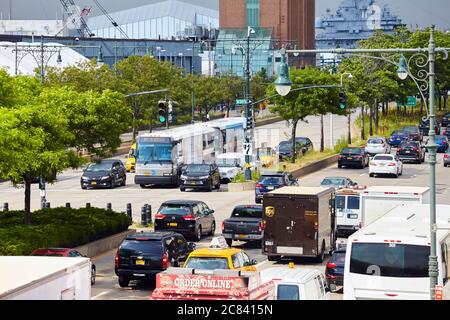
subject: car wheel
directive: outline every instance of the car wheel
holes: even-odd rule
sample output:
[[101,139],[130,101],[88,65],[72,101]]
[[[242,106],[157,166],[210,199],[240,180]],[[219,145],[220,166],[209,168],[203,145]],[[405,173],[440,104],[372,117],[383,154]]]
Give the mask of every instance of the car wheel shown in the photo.
[[202,229],[200,225],[197,230],[196,236],[195,239],[197,242],[201,241],[202,235]]
[[211,236],[214,236],[216,227],[215,222],[213,222],[211,226],[211,230],[209,234],[207,235]]
[[233,241],[232,239],[231,239],[226,239],[227,246],[228,245],[231,249]]
[[374,177],[374,173],[370,173],[369,176],[370,177]]
[[87,188],[88,187],[81,186],[81,189],[86,190]]
[[211,181],[208,186],[208,190],[207,188],[208,192],[212,192],[213,188],[213,186],[212,181]]
[[114,189],[114,188],[116,185],[116,183],[114,179],[112,179],[110,185],[109,184],[109,189]]
[[261,203],[261,199],[257,198],[255,198],[255,203],[260,204]]
[[221,185],[220,180],[217,185],[215,187],[216,190],[220,190]]
[[96,270],[95,266],[92,266],[91,271],[91,285],[94,285],[96,280]]
[[119,281],[119,286],[123,288],[129,286],[129,283],[130,279],[123,276],[119,276],[118,283]]
[[144,184],[140,184],[140,188],[145,189],[146,187],[146,185]]
[[182,187],[180,187],[180,191],[182,192],[185,192],[186,190],[186,188]]
[[281,260],[281,256],[268,256],[268,261],[279,261]]
[[342,165],[340,164],[338,164],[338,168],[341,169],[342,167]]
[[121,185],[122,186],[126,186],[126,178],[123,178]]
[[363,160],[360,166],[360,169],[364,169],[365,167],[365,161]]

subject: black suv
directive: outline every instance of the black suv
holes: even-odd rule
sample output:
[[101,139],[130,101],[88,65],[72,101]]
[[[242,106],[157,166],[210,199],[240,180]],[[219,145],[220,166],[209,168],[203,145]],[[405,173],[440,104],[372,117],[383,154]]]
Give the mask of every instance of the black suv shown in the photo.
[[[430,127],[430,121],[429,119],[423,120],[423,118],[420,122],[419,127],[420,133],[421,131],[422,136],[427,136],[429,135]],[[435,130],[436,134],[440,134],[440,130],[439,121],[436,121],[435,126]]]
[[419,164],[424,162],[425,160],[426,149],[424,145],[420,142],[416,141],[409,141],[407,142],[403,142],[399,147],[397,151],[397,155],[400,160],[403,161],[413,161]]
[[84,170],[80,181],[82,189],[93,188],[113,188],[116,186],[126,186],[126,170],[121,160],[112,159],[110,160],[102,160],[96,163],[92,163],[86,168]]
[[165,201],[159,208],[155,217],[154,225],[155,231],[174,231],[182,234],[187,237],[194,237],[197,242],[201,240],[202,235],[206,235],[213,236],[215,231],[216,225],[214,214],[214,210],[212,210],[202,201],[181,200]]
[[414,126],[407,126],[402,129],[402,130],[408,133],[412,141],[422,141],[423,137],[421,132],[418,127]]
[[[306,154],[306,152],[313,150],[313,145],[310,139],[306,137],[296,137],[295,142],[296,140],[296,151],[297,155],[302,155]],[[292,139],[288,141],[283,141],[278,145],[277,149],[280,161],[287,157],[293,157],[292,140]]]
[[344,166],[354,166],[358,167],[362,169],[369,165],[369,157],[368,153],[365,152],[365,148],[355,147],[351,148],[344,148],[338,156],[338,168],[342,168]]
[[220,189],[221,182],[219,170],[217,164],[190,164],[183,168],[182,174],[180,178],[180,190],[184,192],[187,188],[198,189],[205,189],[212,192],[213,189]]
[[286,186],[298,186],[298,179],[294,178],[291,173],[287,172],[280,172],[276,173],[266,173],[262,174],[256,186],[255,191],[255,203],[261,203],[264,195],[265,194],[276,189]]
[[156,274],[165,270],[170,266],[177,267],[182,266],[182,261],[186,260],[187,256],[195,249],[195,244],[187,243],[184,237],[180,234],[173,232],[143,232],[130,235],[122,242],[115,256],[115,273],[118,277],[120,287],[128,287],[130,280],[148,280],[153,278]]

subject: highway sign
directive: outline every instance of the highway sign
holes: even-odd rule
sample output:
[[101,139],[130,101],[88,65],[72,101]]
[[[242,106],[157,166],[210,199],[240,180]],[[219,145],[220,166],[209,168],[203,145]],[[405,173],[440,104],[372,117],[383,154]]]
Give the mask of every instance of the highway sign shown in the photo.
[[408,96],[406,101],[397,101],[397,105],[399,106],[403,106],[414,107],[417,105],[417,98],[414,96]]
[[246,99],[237,99],[236,101],[236,105],[246,105],[248,104],[248,100]]

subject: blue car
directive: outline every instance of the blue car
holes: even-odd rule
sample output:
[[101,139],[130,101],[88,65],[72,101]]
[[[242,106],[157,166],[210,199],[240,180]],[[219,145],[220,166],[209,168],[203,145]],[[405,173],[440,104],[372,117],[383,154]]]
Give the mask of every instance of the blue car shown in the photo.
[[391,135],[388,142],[392,147],[396,147],[400,146],[403,142],[411,140],[410,139],[410,137],[408,133],[404,131],[398,130],[396,131],[394,131]]
[[438,152],[439,153],[444,153],[448,150],[449,146],[449,142],[447,136],[441,135],[437,135],[435,139],[436,139],[436,143],[439,145]]

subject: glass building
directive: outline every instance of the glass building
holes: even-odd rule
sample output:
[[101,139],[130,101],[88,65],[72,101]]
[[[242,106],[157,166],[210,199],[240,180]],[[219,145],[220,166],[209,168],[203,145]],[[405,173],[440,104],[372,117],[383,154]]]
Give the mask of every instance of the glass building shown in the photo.
[[[112,13],[110,15],[131,39],[154,39],[167,40],[184,38],[186,29],[201,27],[205,30],[218,29],[219,25],[219,11],[211,9],[177,0],[168,0],[156,3]],[[105,16],[96,16],[88,19],[88,24],[93,33],[98,37],[107,38],[123,38],[119,30],[112,25],[110,20]]]

